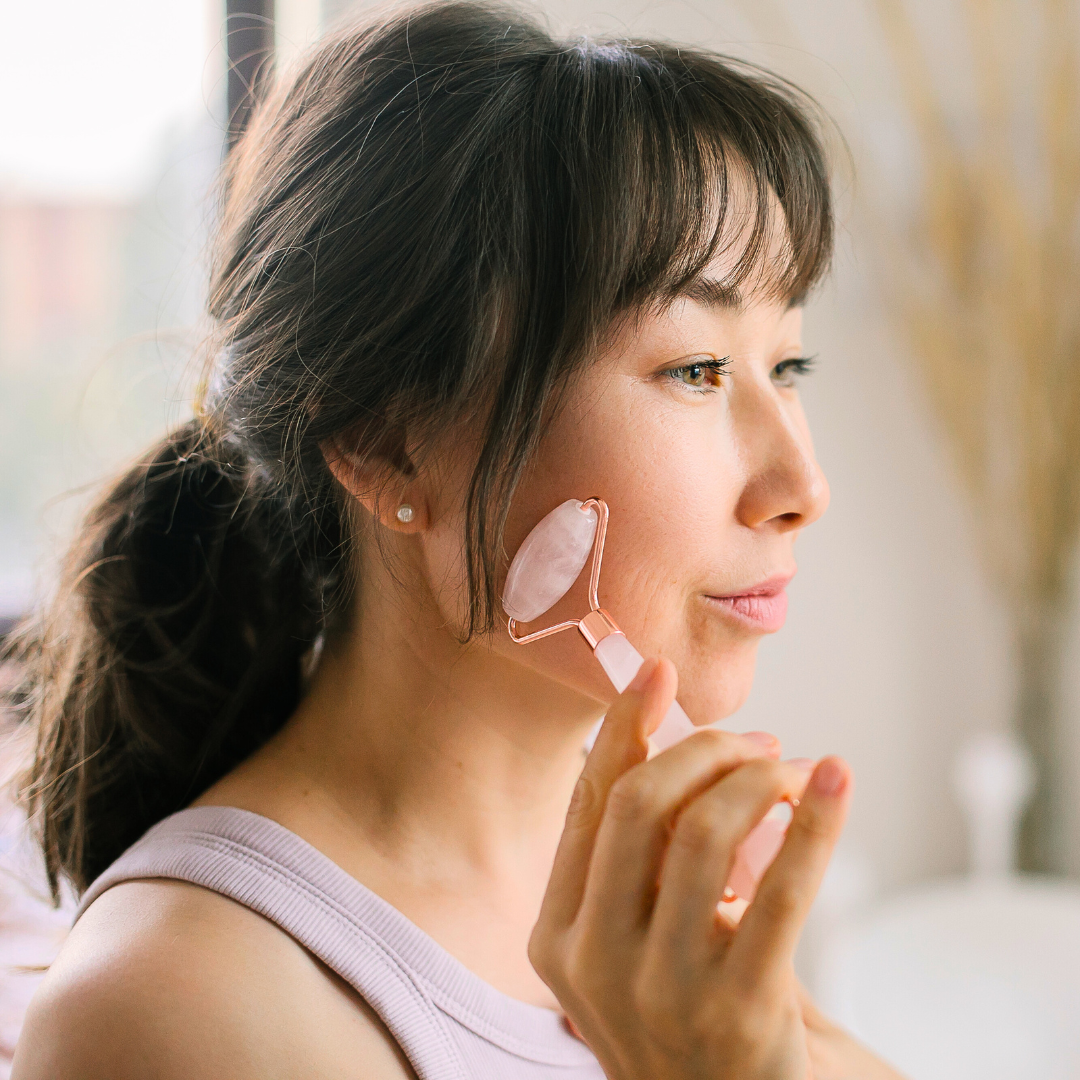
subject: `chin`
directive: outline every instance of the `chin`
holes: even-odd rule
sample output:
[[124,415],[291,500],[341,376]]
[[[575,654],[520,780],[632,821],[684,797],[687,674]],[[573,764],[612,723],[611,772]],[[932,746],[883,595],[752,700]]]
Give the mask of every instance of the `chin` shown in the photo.
[[680,670],[678,700],[694,724],[701,725],[718,722],[734,714],[746,701],[752,688],[756,664],[757,641],[741,648],[724,651],[720,656],[713,655]]

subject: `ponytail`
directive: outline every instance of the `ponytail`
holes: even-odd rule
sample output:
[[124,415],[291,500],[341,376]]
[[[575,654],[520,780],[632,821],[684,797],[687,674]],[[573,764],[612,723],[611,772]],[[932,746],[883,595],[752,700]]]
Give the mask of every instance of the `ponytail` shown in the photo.
[[280,543],[280,507],[259,491],[258,476],[193,421],[167,438],[116,483],[91,511],[65,566],[56,604],[37,624],[23,628],[9,648],[24,671],[22,706],[37,730],[36,755],[22,781],[22,798],[38,827],[54,899],[64,874],[80,892],[153,823],[183,807],[275,733],[298,704],[302,661],[321,628],[321,586],[296,542]]

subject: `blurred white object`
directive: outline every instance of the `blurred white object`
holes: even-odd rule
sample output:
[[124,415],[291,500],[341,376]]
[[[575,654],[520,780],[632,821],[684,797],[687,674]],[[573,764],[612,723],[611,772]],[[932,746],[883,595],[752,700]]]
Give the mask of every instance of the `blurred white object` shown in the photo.
[[830,948],[837,936],[869,909],[877,894],[877,884],[870,861],[862,853],[852,850],[842,839],[832,856],[800,939],[796,961],[796,973],[820,1003],[831,988],[822,985],[822,966],[830,954]]
[[967,742],[959,753],[954,772],[954,791],[968,822],[970,849],[970,872],[974,877],[989,878],[1011,875],[1015,872],[1018,828],[1023,809],[1032,792],[1035,777],[1030,757],[1016,738],[996,733],[983,733]]
[[1071,1080],[1080,1076],[1080,886],[1014,873],[1017,825],[1034,780],[1029,758],[1015,738],[982,734],[963,747],[954,776],[958,799],[967,816],[971,840],[971,876],[918,889],[877,906],[860,919],[836,930],[818,951],[816,983],[822,1007],[914,1080]]

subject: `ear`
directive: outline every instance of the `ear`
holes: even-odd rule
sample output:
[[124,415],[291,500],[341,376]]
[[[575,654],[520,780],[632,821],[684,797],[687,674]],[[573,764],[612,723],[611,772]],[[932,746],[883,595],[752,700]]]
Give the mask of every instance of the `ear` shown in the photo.
[[349,435],[340,435],[324,440],[320,447],[328,467],[335,478],[369,513],[385,527],[401,533],[423,532],[430,524],[429,501],[416,467],[406,453],[404,430],[387,430],[376,446],[363,454],[348,447]]

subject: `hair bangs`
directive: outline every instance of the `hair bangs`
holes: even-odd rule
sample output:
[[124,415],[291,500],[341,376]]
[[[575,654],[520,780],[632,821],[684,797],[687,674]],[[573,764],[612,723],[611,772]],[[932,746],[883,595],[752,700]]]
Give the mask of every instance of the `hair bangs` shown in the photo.
[[[667,302],[684,293],[714,265],[719,269],[714,284],[735,302],[748,294],[798,304],[825,274],[832,257],[833,225],[829,178],[812,101],[789,83],[752,65],[660,43],[581,42],[568,54],[585,90],[579,131],[591,169],[581,171],[596,185],[583,206],[589,279],[607,281],[614,312]],[[599,258],[607,261],[606,269],[594,265]]]

